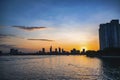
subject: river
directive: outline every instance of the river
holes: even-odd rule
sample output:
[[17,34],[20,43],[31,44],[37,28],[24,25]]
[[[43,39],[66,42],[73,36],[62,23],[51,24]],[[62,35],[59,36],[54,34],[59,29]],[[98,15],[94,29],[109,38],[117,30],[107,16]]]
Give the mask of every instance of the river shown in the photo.
[[41,56],[37,55],[35,56],[29,55],[27,56],[0,56],[0,80],[120,80],[120,59],[116,59],[112,58],[108,59],[90,58],[91,57],[73,55],[69,56],[63,55],[45,55]]

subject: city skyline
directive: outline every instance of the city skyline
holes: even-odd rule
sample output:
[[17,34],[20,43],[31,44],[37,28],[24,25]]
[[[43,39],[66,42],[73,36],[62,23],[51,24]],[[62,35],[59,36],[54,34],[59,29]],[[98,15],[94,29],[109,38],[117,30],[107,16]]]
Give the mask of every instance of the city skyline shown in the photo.
[[6,0],[1,0],[0,2],[1,6],[0,8],[1,12],[0,19],[0,49],[5,52],[9,52],[10,47],[11,48],[16,48],[20,50],[21,51],[28,52],[32,52],[40,50],[42,48],[46,48],[46,51],[49,51],[49,48],[52,44],[52,48],[61,47],[68,51],[72,50],[74,48],[81,50],[84,48],[88,50],[99,50],[99,38],[98,34],[99,24],[106,22],[108,22],[113,19],[120,19],[119,10],[119,0],[91,0],[91,2],[89,2],[89,0],[42,0],[29,0],[31,1],[25,0],[19,0],[21,1],[15,0],[10,0],[12,1]]

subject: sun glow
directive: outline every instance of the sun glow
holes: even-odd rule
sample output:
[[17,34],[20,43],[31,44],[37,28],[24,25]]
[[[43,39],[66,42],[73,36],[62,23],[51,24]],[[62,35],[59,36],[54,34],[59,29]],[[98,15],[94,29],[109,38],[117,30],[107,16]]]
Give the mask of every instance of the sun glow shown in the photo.
[[80,50],[83,51],[84,48],[86,52],[87,48],[88,47],[84,46],[83,47],[82,46]]

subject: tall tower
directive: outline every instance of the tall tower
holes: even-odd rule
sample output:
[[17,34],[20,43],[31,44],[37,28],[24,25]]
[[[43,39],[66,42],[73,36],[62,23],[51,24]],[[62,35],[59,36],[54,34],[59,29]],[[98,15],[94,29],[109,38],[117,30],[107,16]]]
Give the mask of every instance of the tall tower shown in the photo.
[[61,48],[59,46],[58,50],[59,48],[59,53],[61,53]]
[[55,50],[56,54],[58,52],[56,47]]
[[45,48],[42,48],[42,53],[45,53]]
[[52,53],[52,46],[50,46],[50,53]]
[[103,50],[104,48],[115,47],[113,48],[118,47],[120,47],[120,27],[119,20],[113,20],[109,23],[104,24],[100,24],[99,31],[99,35],[100,49]]

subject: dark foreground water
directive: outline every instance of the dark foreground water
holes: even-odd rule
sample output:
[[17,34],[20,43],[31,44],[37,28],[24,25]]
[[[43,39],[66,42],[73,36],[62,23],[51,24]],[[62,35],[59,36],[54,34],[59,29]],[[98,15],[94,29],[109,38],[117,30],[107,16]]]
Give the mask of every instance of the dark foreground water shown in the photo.
[[105,58],[106,59],[91,58],[84,56],[0,56],[0,80],[120,80],[120,59],[116,59],[110,58],[111,59]]

